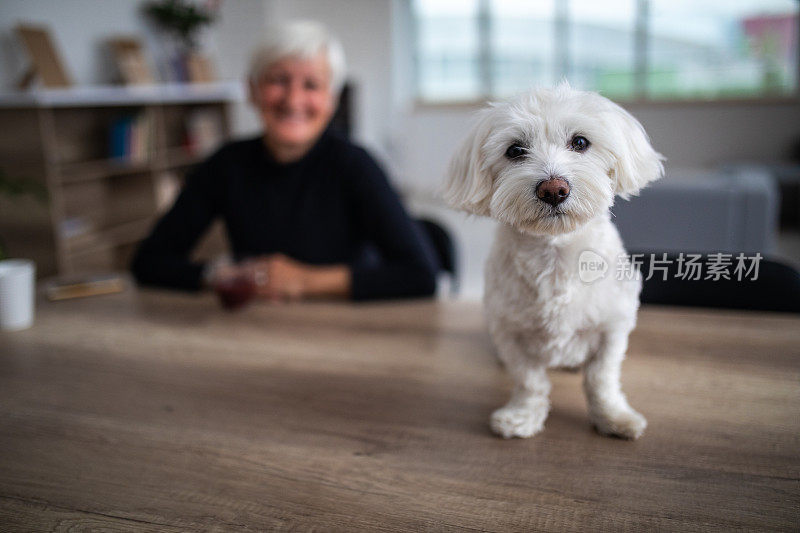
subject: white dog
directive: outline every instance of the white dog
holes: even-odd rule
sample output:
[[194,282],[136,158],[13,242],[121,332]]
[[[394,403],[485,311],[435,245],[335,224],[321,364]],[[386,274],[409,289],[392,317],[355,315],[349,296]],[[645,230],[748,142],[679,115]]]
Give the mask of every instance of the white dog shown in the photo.
[[[627,279],[616,274],[618,257],[624,258],[624,247],[608,213],[616,194],[626,198],[663,174],[662,156],[653,150],[642,126],[625,110],[598,94],[573,90],[565,82],[554,89],[538,89],[512,102],[495,104],[480,112],[476,125],[451,162],[443,193],[448,204],[471,213],[493,217],[501,223],[486,268],[485,305],[489,328],[500,357],[516,384],[509,403],[491,415],[491,428],[504,437],[529,437],[540,431],[548,414],[550,385],[546,372],[547,367],[584,367],[584,385],[590,419],[601,433],[627,438],[638,438],[648,425],[644,417],[629,406],[620,386],[620,372],[630,332],[635,326],[641,282],[638,276]],[[580,275],[579,256],[593,258],[595,267],[605,266],[605,276],[590,282]]]

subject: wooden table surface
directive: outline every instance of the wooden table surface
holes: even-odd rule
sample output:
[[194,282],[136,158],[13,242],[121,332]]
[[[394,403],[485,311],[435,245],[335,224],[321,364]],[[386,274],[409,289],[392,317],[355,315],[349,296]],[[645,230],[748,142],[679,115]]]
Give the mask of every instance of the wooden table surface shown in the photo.
[[297,529],[406,531],[505,530],[532,531],[798,529],[800,520],[800,316],[643,307],[623,371],[624,388],[633,406],[650,419],[644,438],[631,442],[598,436],[589,425],[578,373],[553,371],[552,412],[542,433],[531,439],[504,441],[489,433],[487,416],[505,401],[511,384],[495,360],[477,302],[408,302],[355,305],[323,303],[282,306],[255,305],[235,314],[220,310],[212,297],[132,290],[119,295],[39,304],[34,328],[0,335],[0,531],[144,530],[149,531]]

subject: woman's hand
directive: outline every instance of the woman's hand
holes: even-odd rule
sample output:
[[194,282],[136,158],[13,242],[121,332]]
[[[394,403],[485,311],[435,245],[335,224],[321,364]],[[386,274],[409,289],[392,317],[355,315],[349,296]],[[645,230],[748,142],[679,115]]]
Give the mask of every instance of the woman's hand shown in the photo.
[[346,265],[317,266],[305,264],[282,254],[273,254],[246,261],[240,266],[254,282],[257,295],[272,302],[293,301],[315,297],[335,297],[344,298],[349,294],[350,286],[350,270]]
[[307,266],[282,254],[274,254],[244,261],[241,267],[254,282],[257,295],[271,301],[294,301],[304,298],[306,291],[308,271]]

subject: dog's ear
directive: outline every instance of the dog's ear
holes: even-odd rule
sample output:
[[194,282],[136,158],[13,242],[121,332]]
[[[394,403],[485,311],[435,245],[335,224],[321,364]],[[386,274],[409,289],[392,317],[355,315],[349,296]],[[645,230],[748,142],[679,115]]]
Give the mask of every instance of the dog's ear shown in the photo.
[[440,194],[451,207],[480,215],[489,215],[489,206],[492,190],[492,178],[484,160],[483,147],[491,131],[493,108],[488,108],[479,112],[476,121],[466,138],[459,147],[451,159]]
[[610,102],[611,109],[608,115],[611,127],[616,130],[614,136],[615,140],[612,150],[615,161],[610,173],[610,177],[615,183],[615,193],[626,199],[631,195],[637,195],[639,190],[649,183],[663,176],[664,170],[662,161],[666,159],[652,148],[648,135],[640,123],[625,110],[616,104]]

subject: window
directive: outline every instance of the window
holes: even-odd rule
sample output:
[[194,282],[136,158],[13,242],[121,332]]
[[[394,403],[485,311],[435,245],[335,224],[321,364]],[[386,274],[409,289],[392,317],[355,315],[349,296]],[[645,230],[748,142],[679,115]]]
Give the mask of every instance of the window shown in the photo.
[[647,93],[655,97],[689,97],[746,96],[790,93],[797,88],[797,2],[772,0],[699,2],[691,0],[650,0]]
[[432,100],[465,99],[474,98],[483,92],[480,87],[480,76],[478,72],[478,58],[480,49],[477,30],[478,0],[440,0],[435,2],[417,2],[415,11],[417,23],[417,38],[420,55],[417,78],[420,94]]
[[798,2],[794,0],[737,0],[700,2],[689,0],[415,0],[417,93],[422,101],[454,101],[507,96],[535,85],[550,85],[566,77],[575,87],[596,90],[612,98],[704,98],[785,95],[796,92],[798,84]]
[[488,3],[488,41],[484,60],[489,63],[489,75],[488,90],[484,94],[502,96],[513,94],[533,79],[546,83],[554,82],[556,73],[554,62],[556,60],[553,21],[555,15],[553,2],[546,0],[516,0],[514,1],[493,1]]

